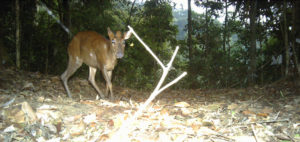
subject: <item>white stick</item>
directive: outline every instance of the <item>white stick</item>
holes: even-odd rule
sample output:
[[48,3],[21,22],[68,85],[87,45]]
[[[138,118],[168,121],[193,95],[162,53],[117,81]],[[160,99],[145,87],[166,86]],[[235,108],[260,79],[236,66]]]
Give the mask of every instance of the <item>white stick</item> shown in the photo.
[[167,68],[170,68],[172,65],[174,58],[175,60],[175,56],[176,56],[179,49],[179,46],[176,46],[176,48],[169,63],[167,64]]
[[129,32],[132,32],[135,36],[142,44],[146,49],[155,59],[162,68],[163,69],[163,73],[157,85],[154,90],[151,94],[149,98],[145,101],[145,103],[141,105],[137,111],[131,118],[127,119],[113,137],[109,140],[107,141],[124,141],[124,137],[126,138],[129,132],[131,131],[130,126],[137,118],[145,109],[155,98],[156,96],[164,90],[180,80],[181,79],[186,75],[187,75],[187,72],[182,73],[182,74],[172,81],[167,84],[163,87],[161,87],[170,69],[179,49],[179,46],[177,46],[167,66],[164,65],[160,60],[152,51],[140,38],[130,26],[127,27],[130,29]]
[[133,27],[128,26],[129,30],[129,32],[132,32],[135,36],[141,43],[146,49],[155,59],[162,68],[166,68],[165,67],[158,57],[153,53],[153,52],[141,39],[135,32],[132,28]]
[[187,75],[187,72],[185,72],[183,73],[175,79],[167,84],[163,87],[160,89],[159,88],[158,94],[162,92],[164,90],[177,82],[181,79],[186,75]]

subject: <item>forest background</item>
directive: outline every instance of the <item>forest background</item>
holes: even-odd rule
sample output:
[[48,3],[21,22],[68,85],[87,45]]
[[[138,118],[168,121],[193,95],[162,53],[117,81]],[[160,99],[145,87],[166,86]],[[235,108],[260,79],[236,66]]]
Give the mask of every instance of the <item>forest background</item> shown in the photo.
[[[188,76],[173,86],[173,89],[194,88],[221,88],[244,87],[267,84],[282,79],[289,79],[293,80],[299,77],[300,73],[299,59],[300,53],[300,1],[294,0],[277,1],[273,0],[201,0],[185,0],[188,5],[188,9],[176,8],[176,2],[169,0],[150,0],[146,1],[129,0],[25,0],[1,1],[0,17],[0,66],[6,67],[15,66],[19,69],[35,72],[41,72],[46,74],[61,75],[66,68],[68,59],[67,47],[73,35],[80,31],[89,30],[95,31],[107,37],[107,26],[114,31],[120,30],[127,31],[127,25],[131,25],[139,35],[160,58],[167,62],[176,46],[180,45],[180,49],[167,80],[173,80],[176,76],[184,71],[188,71]],[[154,87],[162,72],[157,64],[133,35],[126,43],[125,57],[119,60],[113,74],[113,84],[119,86],[140,89],[150,89]],[[73,75],[88,78],[88,66],[83,66]],[[191,8],[191,3],[203,9],[203,13],[194,12]],[[65,25],[71,32],[66,32],[61,24]],[[103,80],[99,72],[96,79]],[[46,7],[52,11],[52,16],[47,12]],[[53,17],[57,18],[62,23],[57,22]]]

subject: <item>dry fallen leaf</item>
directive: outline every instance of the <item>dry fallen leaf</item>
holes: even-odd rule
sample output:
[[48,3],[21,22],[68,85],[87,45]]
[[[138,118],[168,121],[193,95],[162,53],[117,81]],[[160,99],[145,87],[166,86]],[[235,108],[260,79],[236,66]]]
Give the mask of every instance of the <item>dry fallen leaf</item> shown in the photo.
[[105,134],[104,134],[100,136],[98,140],[99,142],[103,142],[108,140],[109,139],[109,135]]
[[198,131],[200,129],[201,125],[199,124],[195,124],[194,122],[191,126],[194,131]]
[[269,114],[267,113],[258,113],[257,116],[267,117]]
[[201,127],[197,132],[198,135],[216,135],[217,133],[217,132],[213,130],[206,127]]
[[125,120],[123,119],[126,117],[127,119],[127,116],[123,116],[119,116],[113,120],[109,121],[109,125],[112,126],[114,126],[116,128],[122,127],[121,126]]
[[179,107],[189,107],[191,105],[185,102],[178,102],[174,104],[174,106]]
[[12,132],[17,130],[16,127],[15,127],[12,125],[10,125],[10,126],[4,129],[3,132],[6,133]]
[[85,104],[95,104],[95,101],[87,100],[81,100],[80,103]]
[[251,115],[255,114],[255,112],[248,110],[246,110],[242,112],[244,115]]
[[12,122],[20,123],[24,123],[25,121],[25,113],[22,111],[17,112],[13,117],[15,118],[11,120],[14,120]]
[[158,110],[162,108],[161,106],[157,105],[156,105],[152,107],[153,109]]
[[235,103],[233,103],[229,105],[228,108],[228,109],[232,110],[237,108],[239,106]]
[[26,113],[29,119],[30,120],[28,121],[33,123],[37,121],[37,117],[35,112],[34,112],[32,108],[29,104],[28,102],[23,102],[22,104],[22,108],[21,106],[23,113],[24,111],[25,115]]
[[171,140],[170,134],[169,136],[166,132],[159,132],[159,140],[157,141],[164,142],[170,142]]
[[206,109],[213,111],[214,111],[218,110],[221,106],[223,104],[219,103],[213,103],[215,104],[211,104],[207,106],[206,105]]
[[132,139],[131,142],[141,142],[141,141],[136,139]]
[[97,120],[96,114],[94,113],[91,114],[86,116],[85,115],[83,120],[85,124],[89,124],[90,123],[98,121]]
[[256,140],[254,136],[234,136],[230,138],[234,139],[236,142],[256,142]]
[[269,107],[264,107],[264,109],[260,112],[263,113],[268,113],[268,114],[273,112],[273,108]]
[[189,116],[187,115],[191,114],[191,110],[187,108],[182,108],[180,109],[183,116]]
[[97,126],[97,123],[93,122],[89,124],[90,125],[88,126],[92,128]]
[[33,83],[29,82],[25,82],[23,86],[22,90],[34,90],[34,86]]
[[107,124],[108,124],[109,127],[113,127],[114,125],[114,121],[113,120],[109,120]]
[[169,115],[168,109],[166,108],[165,108],[160,111],[160,115]]
[[83,134],[83,133],[85,129],[85,125],[83,121],[79,121],[81,122],[78,124],[72,125],[71,129],[70,130],[70,134],[73,136],[77,136]]
[[41,103],[44,102],[45,98],[44,96],[39,96],[37,99],[37,101]]
[[57,133],[58,135],[61,131],[62,127],[62,123],[60,122],[56,122],[58,123],[54,126],[56,126]]
[[202,124],[202,126],[208,127],[214,129],[215,129],[215,124],[214,126],[213,122],[203,121]]

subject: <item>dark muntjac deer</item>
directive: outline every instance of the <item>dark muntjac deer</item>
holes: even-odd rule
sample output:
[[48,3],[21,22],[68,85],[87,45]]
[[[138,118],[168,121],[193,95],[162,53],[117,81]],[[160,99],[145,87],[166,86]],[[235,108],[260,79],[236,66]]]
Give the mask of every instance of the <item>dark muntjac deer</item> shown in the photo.
[[113,96],[112,85],[111,80],[112,72],[117,62],[117,58],[122,58],[124,55],[125,44],[125,40],[129,38],[132,32],[126,32],[122,35],[121,31],[117,31],[115,35],[109,28],[107,28],[108,32],[109,40],[104,37],[96,32],[90,31],[80,32],[74,36],[71,42],[69,43],[68,48],[69,62],[66,70],[61,76],[62,81],[67,93],[70,98],[72,98],[72,96],[67,83],[70,76],[72,76],[77,69],[84,63],[89,66],[89,76],[88,80],[96,90],[99,95],[103,98],[105,97],[98,87],[95,81],[95,76],[97,68],[101,70],[104,78],[106,82],[106,95],[110,90],[111,98],[115,97]]

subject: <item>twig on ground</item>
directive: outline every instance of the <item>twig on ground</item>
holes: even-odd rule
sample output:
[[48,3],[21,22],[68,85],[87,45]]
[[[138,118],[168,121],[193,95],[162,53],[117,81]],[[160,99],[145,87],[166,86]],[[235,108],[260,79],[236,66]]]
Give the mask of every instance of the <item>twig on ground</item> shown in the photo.
[[278,120],[277,119],[280,113],[280,110],[276,115],[274,119],[274,120]]
[[285,131],[282,132],[288,137],[290,141],[295,142],[295,141],[292,135],[291,134],[295,133],[293,132],[289,132],[289,133]]
[[12,96],[14,97],[7,102],[1,105],[0,108],[3,107],[3,108],[7,107],[15,101],[16,96]]
[[218,137],[222,137],[223,138],[227,141],[231,141],[229,142],[234,141],[235,141],[235,140],[226,136],[219,134],[215,135]]
[[261,98],[265,96],[266,95],[262,95],[247,105],[247,107],[255,103]]
[[289,122],[289,119],[283,119],[281,120],[277,120],[263,121],[254,122],[244,123],[238,123],[229,125],[227,126],[238,125],[248,125],[255,124],[270,123],[285,122]]
[[253,124],[251,124],[252,131],[254,135],[255,141],[258,142],[257,136],[254,128]]
[[266,95],[261,95],[261,96],[257,98],[257,99],[253,101],[253,103],[257,102],[260,98],[264,97]]

